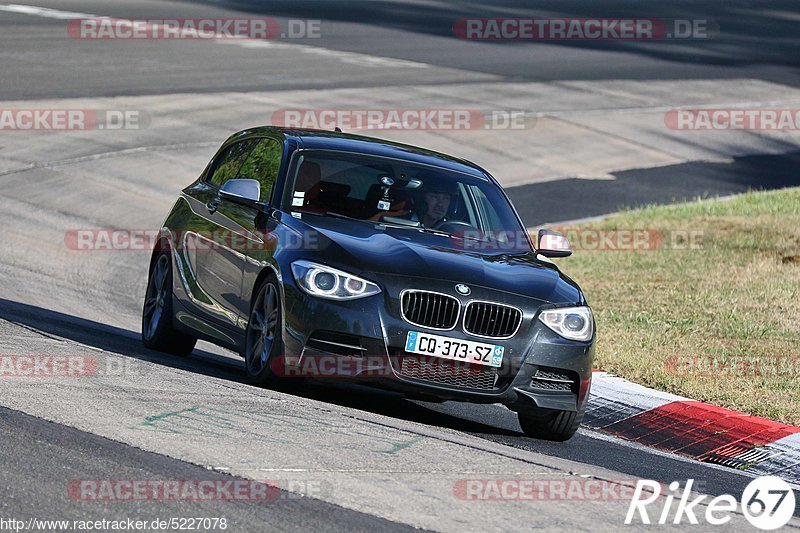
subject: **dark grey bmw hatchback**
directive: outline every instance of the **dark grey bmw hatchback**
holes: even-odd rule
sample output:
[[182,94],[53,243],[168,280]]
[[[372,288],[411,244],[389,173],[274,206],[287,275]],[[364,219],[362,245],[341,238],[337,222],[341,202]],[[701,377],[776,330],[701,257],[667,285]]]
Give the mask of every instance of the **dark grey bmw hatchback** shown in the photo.
[[199,338],[233,350],[243,356],[248,377],[260,386],[291,385],[293,378],[342,378],[363,381],[430,401],[452,400],[478,403],[500,403],[517,412],[522,429],[530,437],[566,441],[576,432],[583,416],[590,387],[595,338],[594,318],[581,289],[547,258],[570,255],[569,243],[558,233],[540,229],[534,243],[500,185],[486,171],[467,161],[412,146],[337,132],[262,127],[238,132],[225,142],[196,181],[183,190],[163,224],[151,261],[143,309],[142,336],[147,348],[188,356]]

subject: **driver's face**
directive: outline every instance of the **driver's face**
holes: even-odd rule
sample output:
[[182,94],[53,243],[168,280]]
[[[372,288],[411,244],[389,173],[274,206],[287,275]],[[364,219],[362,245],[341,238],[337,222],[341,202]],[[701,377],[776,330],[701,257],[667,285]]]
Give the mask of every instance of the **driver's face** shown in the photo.
[[427,211],[426,213],[428,217],[438,220],[443,219],[448,212],[451,199],[450,195],[446,193],[425,193],[425,202],[427,207]]

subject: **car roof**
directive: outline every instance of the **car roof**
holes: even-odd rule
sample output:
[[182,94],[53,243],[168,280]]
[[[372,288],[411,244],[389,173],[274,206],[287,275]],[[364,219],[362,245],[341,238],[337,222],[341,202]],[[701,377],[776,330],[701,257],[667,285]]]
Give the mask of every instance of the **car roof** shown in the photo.
[[324,130],[286,128],[274,126],[264,126],[241,131],[231,137],[229,141],[240,137],[263,134],[278,133],[295,142],[298,148],[344,151],[370,155],[389,157],[441,167],[494,181],[486,171],[477,165],[467,160],[419,147],[371,137],[340,132]]

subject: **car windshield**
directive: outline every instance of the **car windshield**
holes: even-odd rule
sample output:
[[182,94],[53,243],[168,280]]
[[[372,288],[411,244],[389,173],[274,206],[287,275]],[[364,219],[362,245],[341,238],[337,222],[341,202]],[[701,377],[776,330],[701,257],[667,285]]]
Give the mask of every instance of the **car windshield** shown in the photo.
[[284,199],[284,209],[290,211],[297,217],[306,214],[339,218],[345,217],[359,221],[441,232],[464,239],[501,241],[509,243],[522,240],[521,249],[529,250],[528,238],[519,239],[524,231],[510,205],[498,186],[487,180],[443,168],[383,157],[319,150],[303,150],[295,160]]

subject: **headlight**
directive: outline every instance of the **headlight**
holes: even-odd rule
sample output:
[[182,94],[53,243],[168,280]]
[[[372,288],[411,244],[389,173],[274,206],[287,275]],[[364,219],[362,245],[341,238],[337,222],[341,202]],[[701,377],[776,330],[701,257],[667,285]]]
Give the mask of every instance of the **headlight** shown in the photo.
[[541,312],[539,316],[540,321],[562,337],[572,340],[581,341],[588,341],[592,338],[594,331],[594,324],[592,312],[588,307],[572,307],[568,308],[552,309]]
[[292,271],[297,284],[306,292],[317,297],[341,300],[349,300],[373,295],[380,292],[380,288],[373,283],[348,273],[326,266],[303,260],[299,260],[292,263]]

